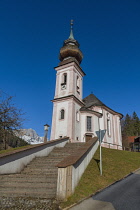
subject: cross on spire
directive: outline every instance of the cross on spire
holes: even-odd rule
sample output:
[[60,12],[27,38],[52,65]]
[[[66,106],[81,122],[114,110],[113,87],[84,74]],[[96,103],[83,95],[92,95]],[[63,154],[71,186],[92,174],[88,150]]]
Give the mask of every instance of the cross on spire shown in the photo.
[[73,32],[73,20],[71,20],[70,24],[71,28],[70,29],[70,34],[69,38],[72,39],[74,39]]

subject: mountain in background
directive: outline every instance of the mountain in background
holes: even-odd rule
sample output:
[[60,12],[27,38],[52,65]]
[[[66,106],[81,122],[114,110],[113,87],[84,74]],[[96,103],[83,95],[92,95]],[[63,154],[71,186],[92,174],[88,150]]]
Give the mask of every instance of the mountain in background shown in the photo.
[[30,128],[31,129],[21,129],[17,131],[19,132],[16,132],[16,136],[17,136],[21,138],[27,142],[28,143],[32,145],[35,144],[39,144],[44,142],[44,137],[40,137],[36,132],[36,131]]

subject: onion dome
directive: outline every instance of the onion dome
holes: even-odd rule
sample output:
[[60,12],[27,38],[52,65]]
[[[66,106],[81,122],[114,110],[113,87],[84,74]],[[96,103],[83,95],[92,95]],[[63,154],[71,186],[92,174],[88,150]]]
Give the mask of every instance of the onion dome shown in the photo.
[[83,58],[83,55],[80,49],[79,48],[80,45],[79,45],[78,41],[74,39],[73,32],[73,20],[71,20],[71,24],[70,35],[68,39],[64,41],[63,47],[60,50],[59,58],[61,62],[60,64],[66,63],[71,61],[75,61],[74,60],[80,64]]

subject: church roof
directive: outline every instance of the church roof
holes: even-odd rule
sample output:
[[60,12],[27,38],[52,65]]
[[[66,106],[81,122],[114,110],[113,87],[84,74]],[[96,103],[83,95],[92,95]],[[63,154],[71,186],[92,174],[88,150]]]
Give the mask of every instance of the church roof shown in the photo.
[[83,99],[83,103],[84,102],[86,107],[97,106],[107,106],[99,100],[94,94],[90,94],[90,95]]
[[121,115],[122,118],[124,116],[122,114],[117,112],[113,110],[107,106],[101,101],[93,94],[91,94],[89,95],[83,99],[83,101],[85,104],[86,105],[79,110],[84,111],[88,110],[91,106],[98,106],[105,107],[111,111],[115,112],[117,114]]

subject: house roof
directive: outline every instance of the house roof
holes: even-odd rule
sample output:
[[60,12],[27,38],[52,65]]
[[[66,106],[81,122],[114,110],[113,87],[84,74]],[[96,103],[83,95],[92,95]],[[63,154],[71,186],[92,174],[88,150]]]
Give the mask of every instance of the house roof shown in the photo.
[[[93,106],[99,106],[104,107],[110,110],[111,111],[115,112],[117,114],[121,115],[122,118],[124,116],[122,114],[117,112],[113,110],[107,106],[101,101],[93,94],[91,94],[89,95],[83,99],[83,101],[85,104],[85,106],[83,106],[87,109]],[[80,108],[83,109],[83,108],[84,107]]]
[[133,143],[134,142],[134,138],[135,140],[137,136],[128,136],[127,138],[129,143]]
[[140,136],[138,136],[134,138],[134,142],[137,143],[135,142],[140,142]]
[[84,106],[85,107],[81,107],[80,110],[80,111],[93,113],[94,114],[98,116],[98,117],[102,117],[103,114],[96,111],[94,111]]

